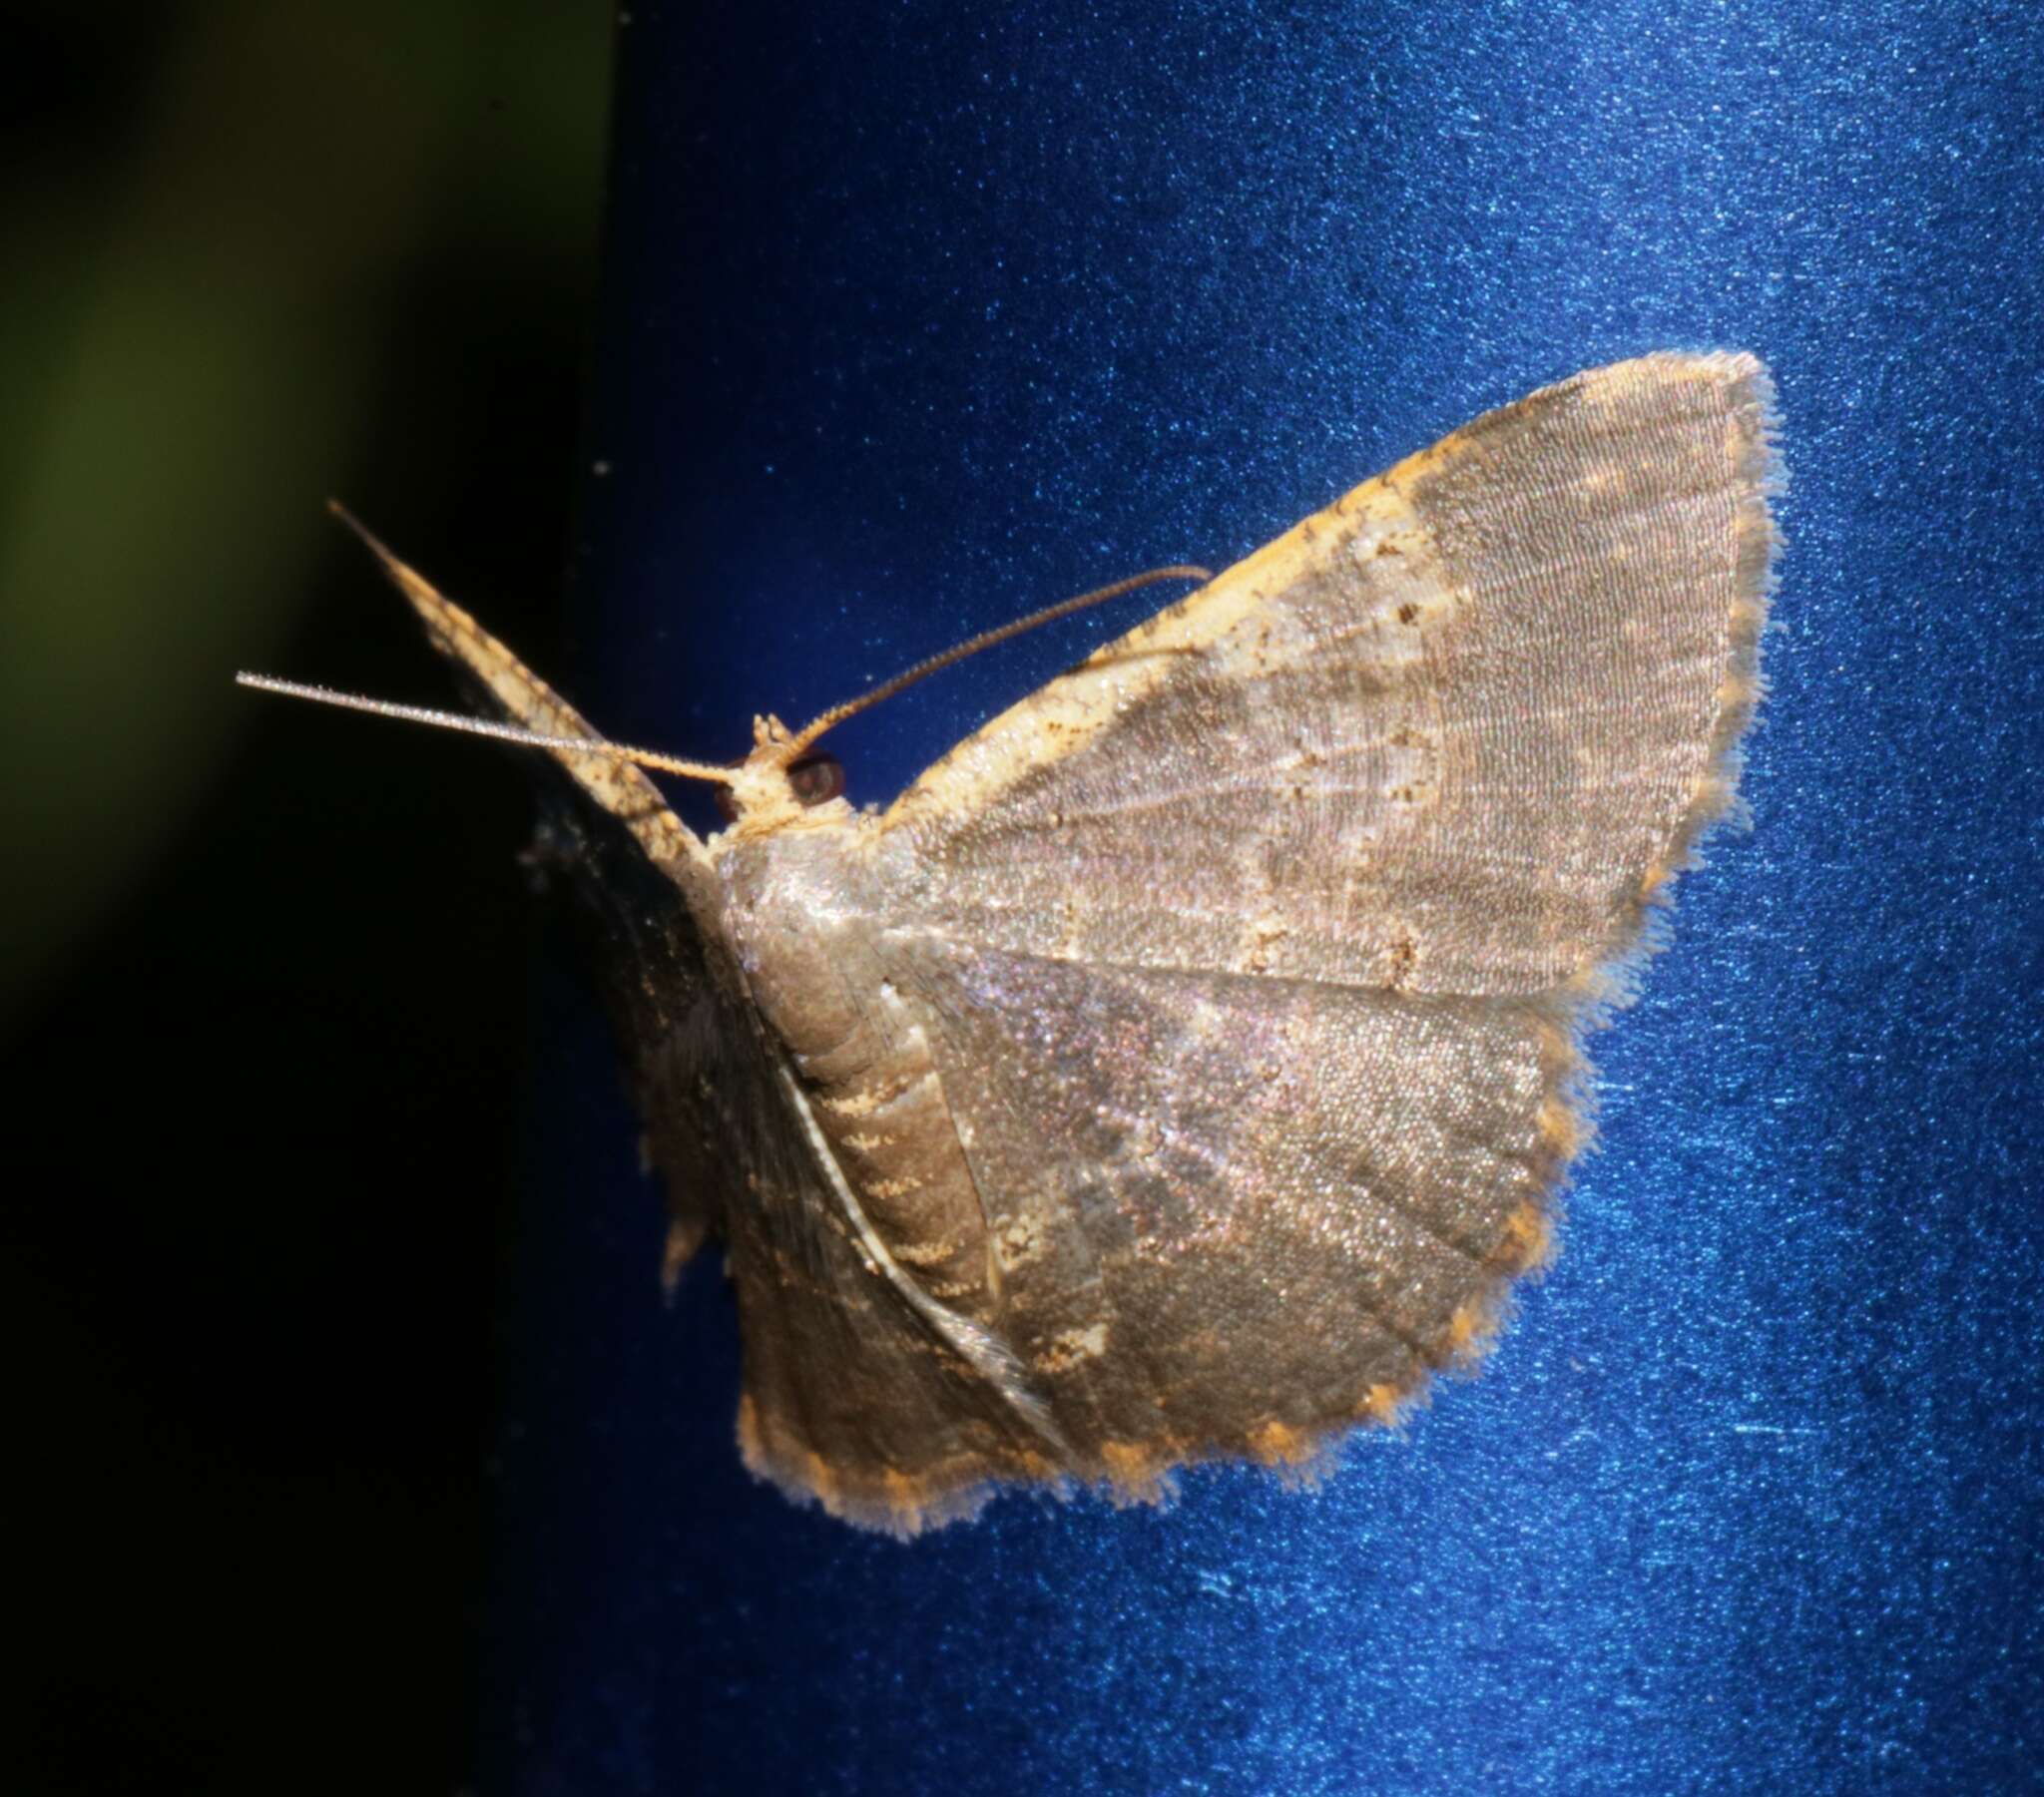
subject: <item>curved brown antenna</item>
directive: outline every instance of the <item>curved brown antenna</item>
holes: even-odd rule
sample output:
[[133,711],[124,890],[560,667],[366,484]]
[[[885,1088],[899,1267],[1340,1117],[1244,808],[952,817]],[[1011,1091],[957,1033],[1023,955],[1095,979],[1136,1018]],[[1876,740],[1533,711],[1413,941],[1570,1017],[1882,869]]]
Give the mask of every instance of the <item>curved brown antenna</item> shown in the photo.
[[1147,585],[1176,578],[1208,583],[1215,577],[1209,570],[1193,565],[1176,565],[1151,570],[1053,605],[972,638],[922,662],[852,699],[838,703],[818,715],[776,748],[789,759],[803,752],[831,727],[894,695],[914,683],[977,653],[1036,628],[1106,602]]

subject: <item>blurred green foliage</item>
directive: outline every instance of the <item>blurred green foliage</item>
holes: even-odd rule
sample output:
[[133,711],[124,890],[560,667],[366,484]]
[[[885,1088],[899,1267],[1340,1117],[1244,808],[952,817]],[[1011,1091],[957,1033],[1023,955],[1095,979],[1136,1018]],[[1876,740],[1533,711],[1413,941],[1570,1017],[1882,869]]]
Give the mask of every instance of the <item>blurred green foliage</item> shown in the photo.
[[389,388],[415,344],[420,291],[462,267],[484,267],[585,300],[594,278],[611,18],[599,0],[195,0],[82,7],[50,0],[13,11],[4,374],[0,384],[0,729],[7,733],[4,827],[9,877],[0,887],[0,1023],[51,982],[189,814],[249,717],[250,699],[229,684],[236,667],[273,665],[330,539],[320,503],[376,456],[427,482],[459,478],[427,445],[388,441]]

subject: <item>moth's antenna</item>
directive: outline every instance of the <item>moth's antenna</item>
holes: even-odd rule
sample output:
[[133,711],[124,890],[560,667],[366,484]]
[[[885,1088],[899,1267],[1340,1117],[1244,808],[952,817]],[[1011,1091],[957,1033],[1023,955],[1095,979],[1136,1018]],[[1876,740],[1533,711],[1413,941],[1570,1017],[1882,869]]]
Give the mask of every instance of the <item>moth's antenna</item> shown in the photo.
[[[235,677],[244,686],[376,715],[552,751],[570,751],[596,755],[678,775],[730,784],[731,770],[609,741],[595,734],[555,735],[454,711],[403,704],[244,672]],[[366,546],[398,589],[411,601],[437,642],[446,626],[443,614],[489,642],[465,616],[449,605],[340,503],[329,498],[326,508]],[[493,645],[507,662],[509,653]]]
[[[616,743],[593,734],[558,735],[449,710],[405,704],[245,672],[235,676],[243,686],[374,715],[555,752],[582,753],[626,762],[652,770],[733,786],[735,768],[682,759],[664,752]],[[1197,566],[1174,566],[1152,570],[1051,606],[973,638],[820,714],[790,738],[770,719],[762,721],[759,747],[771,746],[770,763],[786,770],[829,728],[960,660],[1038,627],[1160,581],[1178,579],[1208,582],[1213,574]],[[422,594],[444,610],[446,604],[337,502],[328,501],[328,509],[362,540],[400,588],[418,605]]]
[[733,769],[680,759],[660,752],[615,743],[600,737],[551,735],[458,712],[398,703],[245,672],[236,674],[238,685],[385,717],[443,728],[529,747],[587,753],[625,761],[657,771],[729,784]]
[[858,696],[826,709],[784,743],[780,752],[791,761],[829,729],[861,711],[896,694],[908,686],[964,659],[1038,627],[1111,600],[1150,584],[1177,578],[1205,583],[1214,580],[1212,572],[1197,566],[1183,565],[1155,569],[1042,609],[996,629],[981,634],[920,663]]

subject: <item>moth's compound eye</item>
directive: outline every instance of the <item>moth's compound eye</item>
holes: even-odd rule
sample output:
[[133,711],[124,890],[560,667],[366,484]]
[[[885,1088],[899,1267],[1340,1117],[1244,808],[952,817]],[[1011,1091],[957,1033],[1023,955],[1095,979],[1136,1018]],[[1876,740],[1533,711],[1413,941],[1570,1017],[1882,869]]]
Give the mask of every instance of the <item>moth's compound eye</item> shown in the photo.
[[845,788],[845,776],[842,764],[836,757],[825,752],[814,752],[797,759],[786,769],[789,785],[798,801],[805,807],[813,807],[842,795]]
[[[795,760],[785,769],[790,791],[803,808],[811,808],[841,795],[846,787],[842,763],[828,752],[814,751]],[[737,822],[740,812],[733,791],[729,786],[720,785],[715,788],[715,803],[725,822]]]

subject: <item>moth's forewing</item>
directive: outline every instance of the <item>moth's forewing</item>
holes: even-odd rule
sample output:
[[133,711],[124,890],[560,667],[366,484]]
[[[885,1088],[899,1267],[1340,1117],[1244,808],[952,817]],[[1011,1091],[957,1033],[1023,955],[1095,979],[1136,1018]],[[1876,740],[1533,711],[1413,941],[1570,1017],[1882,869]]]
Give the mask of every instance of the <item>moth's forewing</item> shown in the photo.
[[1582,1137],[1580,1036],[1616,996],[1648,911],[1700,831],[1727,809],[1754,700],[1773,550],[1770,384],[1751,356],[1656,356],[1583,375],[1485,417],[1345,498],[1014,707],[936,764],[883,818],[877,838],[891,982],[924,999],[935,1064],[1001,1258],[1009,1337],[1075,1448],[1073,1471],[1138,1487],[1174,1464],[1219,1453],[1292,1459],[1347,1421],[1391,1415],[1440,1367],[1488,1342],[1516,1276],[1546,1255],[1557,1188]]

